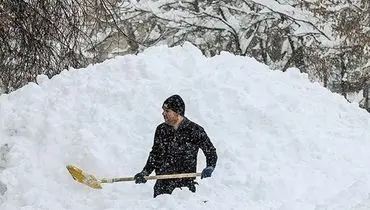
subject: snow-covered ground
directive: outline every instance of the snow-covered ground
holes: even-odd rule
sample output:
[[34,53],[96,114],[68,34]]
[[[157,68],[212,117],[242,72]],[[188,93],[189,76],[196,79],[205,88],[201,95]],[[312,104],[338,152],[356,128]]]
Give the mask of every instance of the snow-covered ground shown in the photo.
[[[277,209],[281,210],[370,209],[370,151],[369,114],[343,98],[314,83],[310,83],[305,75],[293,68],[284,73],[272,70],[251,58],[235,56],[227,53],[211,58],[203,58],[200,51],[188,43],[180,47],[169,48],[162,46],[147,49],[144,53],[116,58],[84,69],[65,71],[49,80],[43,76],[38,76],[38,85],[32,83],[10,94],[0,96],[0,210],[57,209],[91,210],[146,209]],[[97,177],[106,178],[132,176],[141,170],[144,165],[151,147],[156,126],[163,121],[161,114],[162,103],[169,95],[180,94],[186,102],[186,116],[204,127],[217,149],[219,158],[217,167],[211,178],[200,180],[195,195],[186,189],[175,190],[173,194],[152,198],[153,180],[141,185],[130,182],[104,184],[102,190],[95,190],[73,180],[64,166],[74,164]],[[198,172],[206,165],[204,155],[199,152]]]

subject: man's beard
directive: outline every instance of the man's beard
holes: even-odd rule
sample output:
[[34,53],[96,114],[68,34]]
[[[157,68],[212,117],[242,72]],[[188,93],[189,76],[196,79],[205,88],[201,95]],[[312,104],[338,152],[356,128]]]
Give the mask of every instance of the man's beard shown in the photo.
[[166,118],[165,119],[165,123],[169,125],[174,126],[176,124],[177,120],[173,118],[174,119]]

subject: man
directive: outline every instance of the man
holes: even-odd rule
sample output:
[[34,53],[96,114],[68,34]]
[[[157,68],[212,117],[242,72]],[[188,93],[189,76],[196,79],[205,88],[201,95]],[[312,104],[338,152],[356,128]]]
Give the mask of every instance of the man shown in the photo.
[[361,101],[359,103],[360,108],[362,108],[368,111],[369,113],[370,111],[369,95],[370,89],[370,80],[367,80],[364,85],[363,90],[363,97]]
[[[145,166],[141,172],[135,175],[135,183],[146,183],[147,180],[143,177],[150,175],[154,169],[157,175],[185,173],[195,173],[197,164],[197,156],[199,148],[202,150],[206,157],[206,167],[201,174],[201,178],[211,177],[213,171],[216,165],[217,159],[216,150],[203,128],[185,117],[185,103],[179,95],[173,95],[165,100],[162,107],[163,111],[163,115],[165,122],[161,124],[156,128],[153,145]],[[196,191],[195,183],[194,178],[169,179],[157,180],[154,186],[154,197],[163,194],[171,194],[175,188],[187,187],[192,192]]]

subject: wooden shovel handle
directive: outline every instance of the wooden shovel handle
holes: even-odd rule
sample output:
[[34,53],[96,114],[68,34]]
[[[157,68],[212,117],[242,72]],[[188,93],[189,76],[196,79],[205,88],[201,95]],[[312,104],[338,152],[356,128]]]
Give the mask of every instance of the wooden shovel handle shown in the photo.
[[[180,174],[175,174],[161,175],[149,176],[145,176],[143,177],[147,180],[166,179],[185,178],[190,178],[194,177],[201,176],[201,173],[182,173]],[[104,179],[99,180],[102,182],[100,183],[109,183],[127,181],[133,181],[135,180],[134,177],[124,177],[120,178]]]

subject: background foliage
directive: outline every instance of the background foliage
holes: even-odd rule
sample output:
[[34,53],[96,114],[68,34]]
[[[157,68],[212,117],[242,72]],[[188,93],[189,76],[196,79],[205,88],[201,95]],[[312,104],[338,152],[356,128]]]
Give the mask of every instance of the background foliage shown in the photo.
[[116,55],[135,54],[151,46],[158,44],[177,45],[187,41],[197,46],[207,56],[214,56],[224,51],[243,56],[251,56],[275,69],[284,71],[290,67],[297,67],[303,72],[308,73],[310,79],[321,82],[323,86],[346,97],[348,93],[361,91],[369,79],[370,61],[370,2],[366,0],[210,0],[140,0],[47,0],[41,1],[19,0],[2,0],[0,4],[0,81],[3,92],[8,93],[32,81],[41,73],[51,77],[65,69],[84,67],[89,64],[99,62]]

